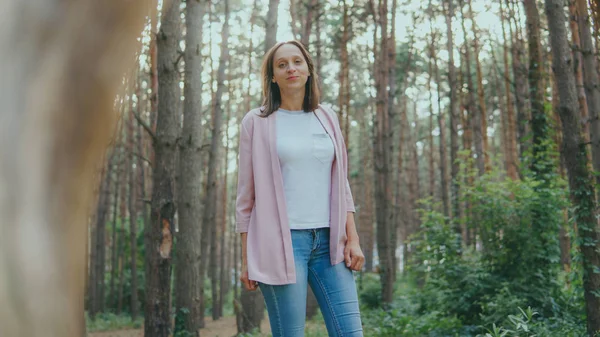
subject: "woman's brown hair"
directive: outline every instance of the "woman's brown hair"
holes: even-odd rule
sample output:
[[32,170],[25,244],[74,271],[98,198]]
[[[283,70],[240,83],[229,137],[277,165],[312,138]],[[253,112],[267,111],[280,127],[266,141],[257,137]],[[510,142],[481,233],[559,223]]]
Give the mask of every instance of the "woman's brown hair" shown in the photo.
[[267,117],[279,108],[281,104],[281,95],[279,87],[277,83],[273,83],[272,79],[274,75],[273,69],[274,63],[274,56],[277,50],[284,44],[292,44],[299,48],[308,66],[309,76],[305,85],[305,94],[302,109],[307,112],[314,111],[318,107],[320,96],[320,91],[318,85],[318,80],[313,61],[306,49],[301,42],[294,40],[277,43],[268,51],[263,60],[261,75],[262,73],[263,106],[261,109],[262,117]]

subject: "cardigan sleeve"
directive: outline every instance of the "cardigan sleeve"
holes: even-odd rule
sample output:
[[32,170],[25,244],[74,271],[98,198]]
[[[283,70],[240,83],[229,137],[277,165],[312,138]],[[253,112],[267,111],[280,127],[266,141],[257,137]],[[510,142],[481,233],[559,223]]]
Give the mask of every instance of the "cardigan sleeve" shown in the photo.
[[237,188],[236,207],[236,233],[243,233],[248,232],[248,227],[252,210],[254,207],[255,198],[254,179],[252,160],[252,136],[246,125],[247,120],[245,117],[240,126],[239,155],[238,178]]
[[346,201],[345,199],[346,205],[346,212],[355,212],[355,207],[352,193],[348,178],[348,174],[347,169],[348,168],[347,161],[348,161],[347,154],[347,150],[344,137],[340,126],[338,117],[336,113],[331,109],[327,107],[322,106],[326,112],[332,115],[336,123],[335,127],[340,135],[342,151],[346,154],[346,161],[344,162],[344,166],[346,177],[345,191]]

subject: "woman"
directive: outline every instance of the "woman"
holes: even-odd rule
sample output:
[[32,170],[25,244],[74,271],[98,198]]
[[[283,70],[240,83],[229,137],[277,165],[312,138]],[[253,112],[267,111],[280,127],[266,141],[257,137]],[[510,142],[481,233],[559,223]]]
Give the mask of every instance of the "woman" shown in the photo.
[[240,129],[239,170],[236,209],[236,230],[242,236],[242,274],[240,279],[249,291],[260,287],[265,299],[273,337],[289,337],[304,336],[307,286],[311,286],[322,312],[329,336],[363,336],[357,296],[352,270],[361,270],[364,261],[354,221],[354,204],[347,178],[347,154],[341,130],[335,113],[318,104],[320,94],[312,60],[302,44],[296,41],[276,44],[265,56],[262,68],[264,106],[248,112],[242,121]]

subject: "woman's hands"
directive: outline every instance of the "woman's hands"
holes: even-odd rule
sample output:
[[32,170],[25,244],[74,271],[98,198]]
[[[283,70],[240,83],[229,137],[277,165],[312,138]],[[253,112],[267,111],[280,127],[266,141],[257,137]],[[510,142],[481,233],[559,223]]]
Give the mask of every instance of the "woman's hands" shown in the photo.
[[363,253],[357,240],[348,240],[345,247],[344,251],[344,255],[346,266],[352,270],[356,271],[360,271],[364,264],[365,258]]
[[361,271],[364,264],[365,258],[361,248],[360,247],[358,235],[354,219],[354,213],[349,211],[347,214],[346,227],[347,238],[346,245],[344,251],[344,259],[347,267],[355,271]]
[[241,233],[242,253],[242,264],[240,280],[245,287],[249,291],[255,291],[258,287],[258,282],[249,279],[248,275],[247,258],[247,233]]
[[243,261],[242,264],[241,275],[240,280],[245,287],[248,291],[253,291],[257,289],[258,287],[258,282],[251,280],[249,280],[248,275],[247,261]]

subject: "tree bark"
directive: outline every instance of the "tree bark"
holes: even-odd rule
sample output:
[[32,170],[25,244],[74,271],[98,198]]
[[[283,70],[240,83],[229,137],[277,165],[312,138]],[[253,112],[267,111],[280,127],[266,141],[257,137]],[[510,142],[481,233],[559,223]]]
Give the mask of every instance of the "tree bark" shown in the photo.
[[560,99],[559,112],[562,123],[563,137],[563,150],[567,167],[569,179],[570,195],[575,207],[574,215],[578,221],[577,226],[578,234],[583,243],[580,248],[583,256],[584,274],[583,278],[584,296],[586,304],[587,324],[588,335],[592,336],[600,330],[600,297],[595,295],[600,288],[600,275],[595,271],[600,264],[600,254],[598,250],[598,243],[599,235],[597,225],[595,199],[589,196],[595,195],[592,177],[588,165],[588,159],[579,120],[576,84],[572,68],[572,59],[565,26],[565,16],[562,0],[545,0],[546,12],[549,23],[549,32],[552,51],[553,67],[557,82]]
[[[201,258],[200,271],[200,285],[203,289],[204,279],[208,265],[208,254],[210,246],[209,240],[216,229],[217,224],[215,220],[216,216],[217,173],[220,149],[221,145],[221,132],[223,116],[222,97],[224,89],[225,74],[225,70],[229,60],[229,49],[228,45],[229,35],[229,1],[225,0],[225,18],[221,32],[221,41],[219,64],[217,72],[217,86],[214,98],[213,105],[214,116],[213,121],[213,129],[211,135],[211,142],[209,156],[209,165],[207,177],[207,182],[205,198],[203,204],[204,206],[202,218]],[[201,298],[201,305],[203,305],[203,298]],[[204,313],[202,309],[201,315]]]
[[479,105],[478,112],[481,131],[484,166],[485,172],[489,172],[491,168],[489,153],[489,147],[487,133],[487,113],[483,83],[483,77],[481,63],[479,57],[479,44],[478,29],[474,17],[472,6],[472,0],[468,0],[469,14],[472,23],[473,37],[473,56],[476,66],[477,88],[478,103]]
[[[593,167],[595,171],[600,172],[600,83],[598,70],[597,57],[595,53],[591,32],[591,19],[588,13],[587,0],[575,0],[579,14],[578,19],[579,29],[581,41],[581,51],[583,63],[583,79],[589,115],[591,122],[590,133],[591,135]],[[596,183],[600,183],[600,177],[596,176]],[[596,198],[600,198],[599,194]]]
[[581,17],[579,14],[576,1],[569,1],[569,11],[570,17],[569,24],[571,31],[572,46],[576,84],[578,96],[579,108],[584,137],[587,137],[587,142],[589,142],[590,130],[590,123],[588,107],[586,99],[586,94],[583,77],[583,64],[581,42],[578,21]]
[[342,35],[340,43],[340,61],[339,86],[338,101],[339,109],[338,116],[347,146],[348,151],[350,151],[349,126],[349,116],[348,118],[350,103],[349,62],[348,48],[349,36],[349,24],[348,9],[345,0],[342,0],[343,13],[342,16]]
[[274,46],[276,42],[277,26],[278,14],[279,0],[269,0],[269,4],[268,11],[266,19],[266,33],[264,49],[265,55],[269,50],[270,48]]
[[[112,201],[111,209],[112,213],[110,220],[112,225],[111,230],[112,232],[110,256],[110,286],[108,294],[108,305],[110,310],[116,308],[117,302],[115,283],[116,282],[118,267],[118,256],[117,252],[119,239],[117,235],[117,220],[120,215],[118,212],[119,207],[120,189],[120,180],[122,177],[121,171],[123,168],[122,162],[123,158],[123,154],[122,144],[116,145],[114,150],[117,155],[114,165],[111,165],[110,172],[112,187],[111,191]],[[118,141],[120,141],[122,135],[119,134]]]
[[[485,173],[484,147],[483,138],[483,131],[481,127],[481,112],[475,101],[475,97],[474,95],[475,89],[471,72],[471,53],[469,44],[465,42],[464,46],[465,50],[464,54],[466,71],[465,71],[468,93],[468,109],[470,117],[470,126],[472,130],[474,147],[475,160],[478,170],[479,177]],[[467,34],[465,23],[466,19],[462,8],[464,5],[464,0],[459,0],[459,5],[461,9],[461,24],[465,41],[470,41],[470,39]]]
[[90,317],[94,318],[96,314],[104,311],[105,289],[105,263],[106,251],[105,253],[106,217],[108,210],[108,206],[110,193],[111,167],[114,161],[116,149],[113,149],[110,158],[103,171],[100,192],[96,214],[95,237],[94,246],[95,244],[95,255],[92,263],[94,270],[92,298],[90,312]]
[[[130,234],[130,261],[129,259],[131,274],[130,289],[130,310],[133,322],[136,320],[138,313],[137,275],[137,232],[138,208],[137,200],[140,198],[139,187],[139,183],[136,179],[143,170],[142,162],[137,160],[136,156],[132,154],[136,151],[136,146],[140,136],[134,125],[133,121],[129,122],[128,145],[131,164],[129,168],[129,189],[130,189],[128,201]],[[138,103],[137,107],[139,107],[141,98],[138,91],[137,93]],[[142,155],[141,150],[138,154]],[[133,114],[133,110],[129,113]]]
[[512,180],[518,179],[519,175],[518,176],[519,159],[517,151],[517,142],[516,130],[515,113],[512,96],[509,67],[508,47],[508,43],[505,26],[505,17],[503,7],[503,1],[500,1],[500,10],[503,39],[503,51],[505,96],[506,102],[506,112],[505,110],[507,124],[506,133],[506,145],[505,158],[507,174]]
[[510,40],[512,41],[512,65],[514,77],[513,79],[515,86],[515,100],[517,111],[517,120],[516,124],[517,138],[519,146],[518,149],[519,157],[522,162],[530,146],[530,143],[527,139],[529,131],[529,112],[530,108],[529,101],[527,100],[529,89],[527,85],[527,67],[523,63],[524,54],[525,48],[522,40],[519,35],[519,25],[516,21],[517,14],[515,12],[514,7],[511,7],[511,0],[505,0],[509,9],[509,18],[513,19],[515,26],[513,30],[512,24],[509,23]]
[[[463,107],[459,107],[458,96],[458,92],[456,70],[454,63],[454,44],[452,24],[452,19],[454,15],[453,1],[444,2],[447,42],[447,51],[449,56],[448,65],[448,82],[450,90],[449,116],[450,118],[450,153],[451,167],[450,165],[451,185],[452,215],[456,217],[461,217],[460,207],[459,186],[458,176],[459,172],[458,156],[459,146],[458,126],[460,121],[459,108],[461,112]],[[458,226],[455,227],[456,232],[460,233],[462,229]]]
[[201,228],[197,222],[201,218],[202,160],[202,144],[204,135],[202,124],[203,115],[202,108],[202,86],[201,75],[203,70],[201,53],[205,5],[202,1],[192,0],[186,2],[186,34],[185,38],[186,48],[183,56],[185,63],[183,120],[182,135],[179,145],[179,183],[177,187],[178,221],[177,246],[175,272],[175,334],[186,334],[190,336],[199,336],[199,330],[202,326],[201,300],[202,278],[200,274],[200,248]]
[[388,76],[389,72],[388,47],[388,0],[380,0],[378,8],[379,12],[379,24],[381,29],[380,50],[382,51],[377,59],[376,92],[377,90],[376,112],[373,125],[375,131],[373,140],[374,144],[375,185],[378,252],[379,250],[382,300],[385,305],[391,304],[393,299],[394,267],[394,247],[390,241],[391,235],[391,221],[390,217],[393,213],[390,209],[391,201],[390,176],[390,139],[387,135],[391,135],[388,110],[389,96],[387,88],[389,81]]
[[447,159],[447,145],[446,141],[447,137],[446,134],[447,130],[446,125],[446,119],[442,111],[441,104],[442,95],[441,90],[441,78],[437,61],[436,48],[434,43],[432,56],[433,60],[433,70],[434,70],[437,92],[438,121],[439,133],[440,177],[440,185],[444,215],[448,218],[450,218],[450,201],[448,184]]
[[178,110],[180,99],[178,59],[178,52],[180,19],[179,2],[174,1],[165,3],[160,30],[157,36],[158,96],[156,135],[153,145],[155,157],[153,163],[152,180],[151,221],[145,229],[145,272],[146,286],[144,335],[154,337],[167,337],[171,332],[171,258],[174,230],[174,219],[176,208],[174,192],[176,162],[180,120]]

